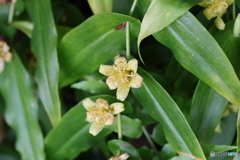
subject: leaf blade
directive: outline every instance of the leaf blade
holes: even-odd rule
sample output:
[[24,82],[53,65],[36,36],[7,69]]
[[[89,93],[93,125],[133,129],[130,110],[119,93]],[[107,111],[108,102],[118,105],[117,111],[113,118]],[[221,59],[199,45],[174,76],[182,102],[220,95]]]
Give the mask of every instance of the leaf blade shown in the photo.
[[17,137],[16,147],[19,152],[24,160],[35,159],[43,160],[45,159],[43,139],[43,136],[41,132],[40,127],[38,123],[37,112],[37,108],[38,106],[31,87],[31,81],[29,76],[27,72],[21,63],[17,55],[14,55],[12,62],[6,64],[5,70],[1,75],[1,80],[0,89],[6,103],[6,107],[4,113],[7,123],[16,131]]
[[[164,132],[168,141],[175,150],[177,152],[180,154],[184,153],[200,159],[205,159],[205,157],[199,143],[196,138],[186,120],[179,108],[167,93],[148,73],[141,69],[139,69],[139,74],[144,78],[144,82],[142,87],[137,89],[133,89],[132,91],[134,95],[137,99],[153,118],[162,124],[164,129]],[[191,139],[191,141],[188,140]]]

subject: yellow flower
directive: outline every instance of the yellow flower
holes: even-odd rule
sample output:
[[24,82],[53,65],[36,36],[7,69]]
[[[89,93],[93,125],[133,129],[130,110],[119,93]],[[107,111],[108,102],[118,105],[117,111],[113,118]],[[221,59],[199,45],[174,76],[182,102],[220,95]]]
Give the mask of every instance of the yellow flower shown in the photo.
[[9,50],[10,49],[6,42],[2,41],[0,41],[0,73],[3,71],[4,67],[4,61],[9,62],[10,62],[12,58],[12,54],[13,53],[9,52]]
[[138,74],[137,73],[138,61],[135,59],[130,60],[127,64],[125,57],[117,56],[115,59],[114,65],[101,65],[99,71],[101,73],[109,77],[107,78],[106,82],[107,84],[111,90],[118,88],[117,91],[117,99],[124,101],[129,93],[130,87],[134,88],[138,88],[142,86],[143,80],[143,78]]
[[218,29],[223,30],[225,28],[225,24],[222,19],[223,14],[225,14],[228,7],[228,6],[232,4],[234,0],[205,0],[198,5],[202,6],[207,8],[203,11],[204,14],[208,20],[213,19],[211,18],[217,17],[215,21],[215,24]]
[[126,153],[122,154],[120,156],[116,157],[114,157],[113,156],[108,160],[128,160],[126,159],[130,156]]
[[113,124],[114,120],[114,115],[115,115],[123,111],[124,111],[124,105],[121,103],[114,103],[109,106],[107,101],[101,98],[97,99],[95,103],[88,98],[87,98],[83,100],[83,105],[88,112],[87,111],[87,115],[86,120],[92,123],[89,132],[90,133],[95,136],[104,128],[104,125],[109,125]]

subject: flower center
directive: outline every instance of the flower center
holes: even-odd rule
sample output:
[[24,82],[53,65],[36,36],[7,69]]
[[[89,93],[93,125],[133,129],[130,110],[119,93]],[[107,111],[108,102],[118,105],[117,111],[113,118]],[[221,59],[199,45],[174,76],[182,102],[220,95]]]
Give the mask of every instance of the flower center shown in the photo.
[[227,5],[226,0],[211,0],[211,2],[207,2],[211,5],[205,10],[205,13],[208,19],[210,19],[214,17],[221,16],[222,16],[228,7],[228,3]]

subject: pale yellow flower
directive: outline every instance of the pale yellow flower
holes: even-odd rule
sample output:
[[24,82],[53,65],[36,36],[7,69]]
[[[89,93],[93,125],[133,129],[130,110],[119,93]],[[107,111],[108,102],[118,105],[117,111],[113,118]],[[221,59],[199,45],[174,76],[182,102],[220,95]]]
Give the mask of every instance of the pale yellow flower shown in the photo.
[[135,59],[130,60],[127,64],[125,57],[117,56],[115,59],[114,65],[101,65],[99,71],[99,72],[109,77],[107,78],[106,82],[107,84],[111,90],[118,88],[117,91],[117,99],[124,101],[129,93],[130,87],[134,88],[138,88],[142,86],[143,80],[143,78],[138,74],[137,73],[138,61]]
[[225,29],[225,24],[222,19],[221,17],[225,14],[228,7],[228,6],[232,4],[234,0],[205,0],[198,5],[202,6],[207,8],[203,11],[204,14],[208,20],[213,19],[211,18],[218,17],[215,20],[215,24],[217,28],[221,30]]
[[87,111],[87,115],[86,120],[92,123],[89,132],[90,133],[95,136],[104,128],[104,125],[109,125],[113,124],[114,120],[114,115],[115,115],[123,111],[124,111],[124,105],[121,103],[114,103],[109,106],[107,101],[101,98],[97,99],[95,103],[88,98],[87,98],[83,100],[83,105],[88,112]]
[[4,67],[4,61],[9,62],[10,62],[12,58],[12,54],[13,53],[9,52],[9,50],[10,49],[6,42],[2,41],[0,41],[0,73],[3,71]]
[[109,160],[128,160],[126,159],[130,156],[126,153],[125,153],[123,154],[122,154],[117,157],[112,156]]

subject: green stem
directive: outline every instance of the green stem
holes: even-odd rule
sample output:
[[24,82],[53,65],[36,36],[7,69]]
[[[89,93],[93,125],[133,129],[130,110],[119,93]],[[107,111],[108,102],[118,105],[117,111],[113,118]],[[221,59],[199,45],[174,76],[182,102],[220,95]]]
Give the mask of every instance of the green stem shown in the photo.
[[162,159],[158,153],[157,149],[149,134],[144,126],[142,126],[142,128],[143,132],[146,137],[154,152],[158,158],[159,160],[163,160]]
[[134,1],[130,10],[129,14],[131,17],[135,9],[137,2],[137,0],[134,0]]
[[127,20],[126,25],[126,56],[128,60],[130,57],[130,40],[129,27],[129,23]]
[[236,17],[236,4],[234,0],[233,5],[233,18],[235,21]]
[[10,24],[12,22],[14,13],[15,3],[16,2],[12,2],[10,6],[10,8],[8,18],[8,23]]
[[118,121],[118,139],[121,140],[122,140],[122,129],[121,120],[121,116],[120,112],[117,116],[117,121],[118,119],[117,123]]

